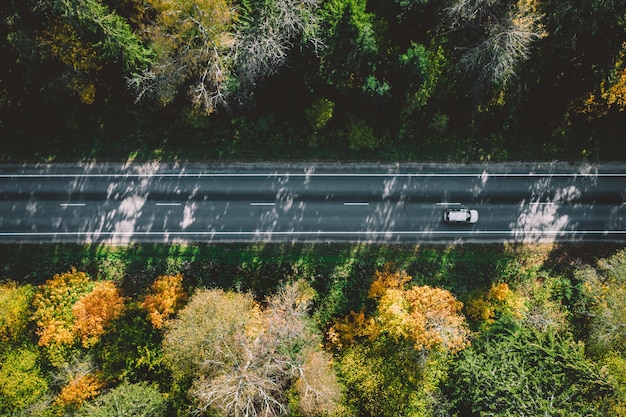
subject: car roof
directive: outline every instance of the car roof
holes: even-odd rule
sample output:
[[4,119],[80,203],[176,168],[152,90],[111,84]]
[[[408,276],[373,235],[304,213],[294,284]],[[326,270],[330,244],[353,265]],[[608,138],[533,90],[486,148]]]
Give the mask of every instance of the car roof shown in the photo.
[[467,221],[467,216],[469,212],[469,210],[465,209],[449,209],[449,214],[448,216],[450,221]]

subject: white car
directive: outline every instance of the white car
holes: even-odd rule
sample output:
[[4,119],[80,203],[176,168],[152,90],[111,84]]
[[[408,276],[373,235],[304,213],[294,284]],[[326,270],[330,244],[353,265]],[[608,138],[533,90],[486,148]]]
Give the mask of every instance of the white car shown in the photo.
[[443,222],[451,224],[475,224],[478,220],[478,211],[466,208],[449,208],[443,211]]

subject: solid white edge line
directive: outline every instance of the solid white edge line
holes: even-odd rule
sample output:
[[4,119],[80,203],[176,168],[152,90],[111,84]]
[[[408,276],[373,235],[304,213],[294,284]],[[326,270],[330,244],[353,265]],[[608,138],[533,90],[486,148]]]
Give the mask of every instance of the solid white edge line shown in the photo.
[[458,206],[462,205],[462,203],[452,202],[439,202],[435,204],[439,206],[447,205],[445,206],[449,206],[453,205],[454,206]]
[[84,203],[60,203],[60,206],[63,207],[82,207],[87,205]]
[[370,203],[368,202],[343,202],[344,206],[369,206]]
[[159,206],[180,206],[183,204],[179,203],[157,203],[154,205]]
[[152,231],[122,232],[7,232],[0,232],[0,237],[19,236],[131,236],[140,236],[161,235],[174,236],[178,235],[225,236],[231,235],[235,236],[274,235],[393,235],[478,235],[482,234],[509,235],[575,235],[626,234],[626,230],[615,230],[611,231],[605,230],[564,231],[560,230],[538,231],[512,231],[496,230],[460,231],[455,231],[194,231],[160,231],[156,232]]
[[250,205],[253,206],[275,206],[275,202],[250,202]]
[[531,178],[554,177],[579,177],[584,178],[607,177],[626,177],[626,173],[513,173],[205,173],[199,172],[197,173],[154,173],[150,174],[134,173],[56,174],[52,173],[48,174],[0,174],[0,178],[110,178],[114,177],[131,178],[170,177],[194,177],[198,178],[209,177],[326,177],[446,177],[476,177],[480,178],[491,177],[522,177]]

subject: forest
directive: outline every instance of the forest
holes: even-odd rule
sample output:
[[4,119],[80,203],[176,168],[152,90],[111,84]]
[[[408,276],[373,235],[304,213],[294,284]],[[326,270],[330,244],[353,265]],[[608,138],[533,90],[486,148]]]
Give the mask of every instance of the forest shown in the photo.
[[12,416],[288,416],[292,417],[443,416],[622,416],[626,414],[626,250],[610,245],[475,245],[449,246],[314,244],[275,244],[171,246],[161,245],[101,246],[65,245],[2,245],[4,279],[0,285],[0,415]]
[[[186,245],[0,244],[0,416],[151,416],[305,417],[626,416],[626,249],[610,244],[466,245],[260,244]],[[626,160],[626,1],[616,0],[3,0],[0,5],[0,162],[200,161],[429,161],[446,162],[541,161],[603,162]]]
[[624,140],[626,93],[626,34],[624,27],[626,4],[621,0],[281,0],[5,0],[0,7],[0,134],[3,139],[2,161],[185,160],[359,160],[468,161],[544,160],[581,161],[625,160]]

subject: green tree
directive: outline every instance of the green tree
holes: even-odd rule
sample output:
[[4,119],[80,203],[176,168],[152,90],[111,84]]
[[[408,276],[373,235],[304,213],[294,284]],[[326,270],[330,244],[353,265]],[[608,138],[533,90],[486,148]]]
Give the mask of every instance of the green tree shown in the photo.
[[321,72],[327,83],[339,91],[354,90],[358,91],[365,89],[367,79],[373,75],[379,47],[374,27],[374,14],[366,11],[366,0],[331,0],[325,2],[322,16],[325,23],[327,48],[321,53]]
[[[126,73],[130,74],[141,71],[148,67],[152,59],[152,51],[144,46],[141,41],[133,32],[127,20],[111,10],[108,6],[97,0],[43,0],[39,2],[39,7],[43,10],[50,9],[87,39],[94,39],[94,46],[104,58],[120,62]],[[92,59],[95,57],[83,55],[83,59]]]
[[500,329],[481,338],[473,343],[472,347],[462,352],[452,366],[447,384],[450,390],[450,397],[454,404],[455,415],[474,416],[490,415],[496,416],[533,415],[601,416],[606,415],[605,399],[613,396],[613,387],[606,380],[598,365],[585,357],[584,346],[565,334],[556,334],[550,331],[543,333],[527,328],[515,328],[514,330]]
[[430,98],[435,94],[438,86],[443,90],[440,82],[444,71],[448,64],[448,60],[444,52],[443,46],[439,44],[436,38],[431,43],[431,47],[428,48],[421,44],[412,41],[410,47],[403,53],[399,55],[399,66],[404,79],[403,86],[406,92],[406,102],[403,108],[404,114],[409,115],[415,110],[426,106]]
[[608,415],[613,416],[621,416],[626,415],[626,358],[622,355],[616,353],[612,353],[602,359],[600,363],[603,367],[603,370],[606,372],[611,383],[616,389],[616,394],[614,400],[610,402],[609,411]]
[[157,387],[144,382],[133,384],[124,381],[118,386],[99,396],[94,400],[84,406],[79,413],[80,416],[91,417],[159,417],[165,415],[167,403],[165,396],[161,394]]
[[106,380],[115,380],[119,381],[126,380],[132,383],[144,380],[166,383],[171,377],[163,363],[162,332],[150,323],[150,319],[145,317],[145,311],[135,303],[131,302],[122,317],[112,323],[110,329],[103,336],[95,354],[99,361]]
[[341,381],[346,387],[346,405],[352,416],[370,416],[393,417],[400,415],[420,416],[430,416],[443,415],[448,406],[439,386],[446,379],[450,358],[446,353],[432,353],[425,356],[423,352],[417,351],[411,343],[406,340],[395,340],[386,336],[381,336],[370,342],[361,341],[351,345],[341,352],[338,357],[338,364]]
[[335,105],[333,101],[323,98],[316,98],[310,107],[305,110],[305,116],[307,121],[314,132],[316,132],[325,127],[333,117],[333,112]]

